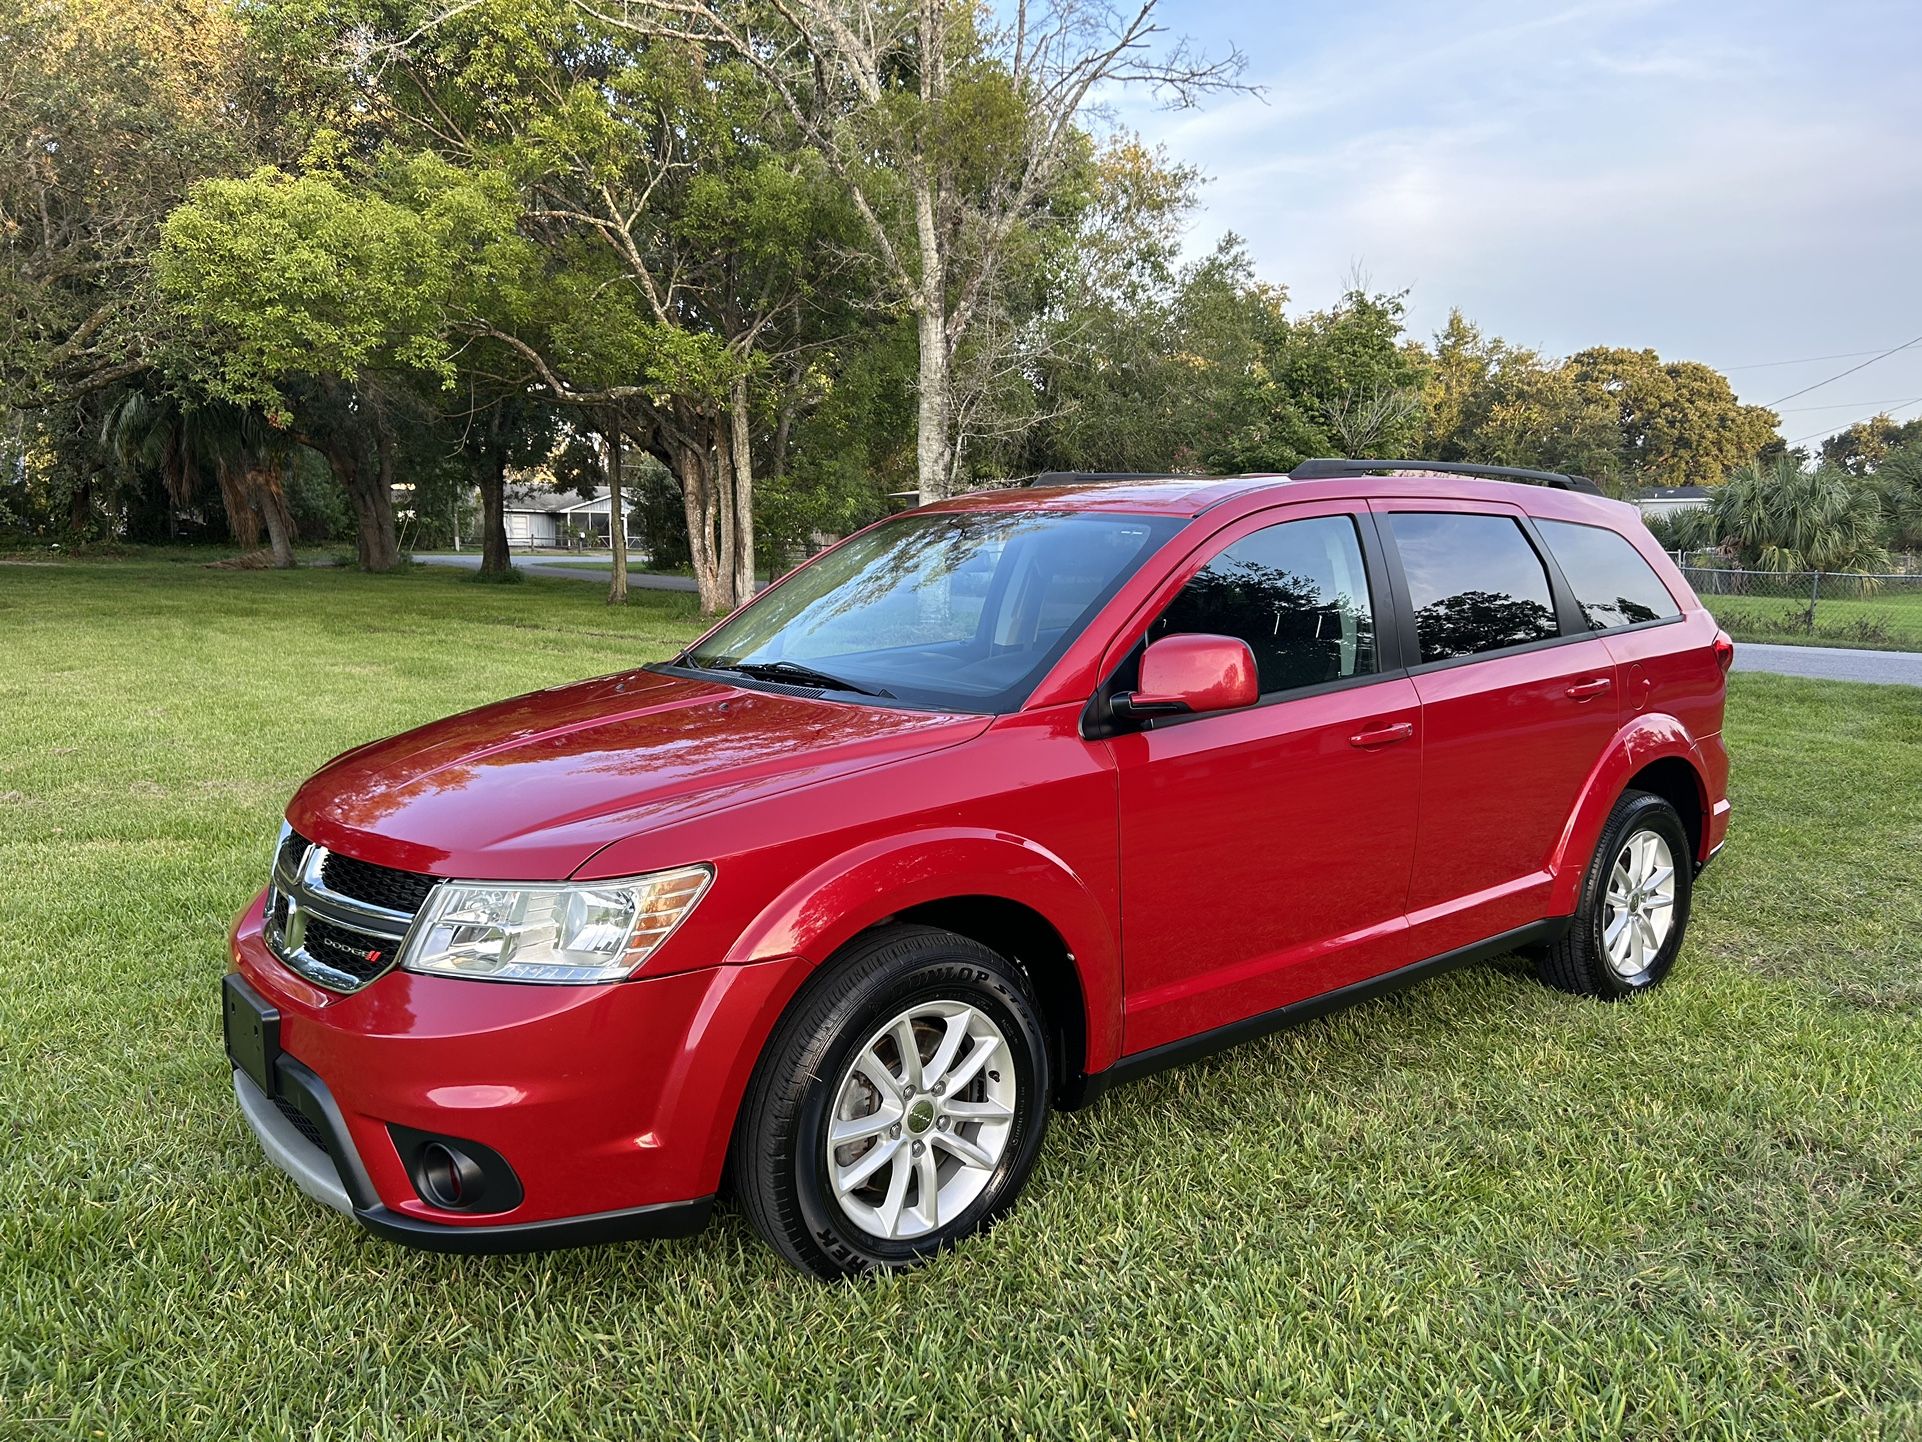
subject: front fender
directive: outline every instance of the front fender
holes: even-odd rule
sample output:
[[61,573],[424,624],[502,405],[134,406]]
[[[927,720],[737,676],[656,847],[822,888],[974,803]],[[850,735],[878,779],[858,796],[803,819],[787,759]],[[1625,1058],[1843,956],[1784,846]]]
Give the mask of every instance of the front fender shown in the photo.
[[1548,865],[1556,880],[1550,895],[1550,916],[1571,915],[1577,907],[1582,879],[1608,816],[1630,779],[1650,764],[1670,757],[1685,760],[1694,776],[1704,817],[1710,814],[1704,762],[1694,738],[1677,718],[1656,712],[1635,717],[1620,729],[1591,771],[1563,829]]
[[783,956],[803,956],[816,966],[861,932],[895,914],[926,903],[983,895],[1020,904],[1042,916],[1063,939],[1078,973],[1086,1010],[1087,1071],[1106,1067],[1119,1052],[1121,1007],[1119,947],[1103,907],[1082,879],[1058,855],[1031,840],[1007,832],[968,828],[942,828],[877,839],[841,854],[796,878],[745,927],[727,959],[733,963],[748,963]]

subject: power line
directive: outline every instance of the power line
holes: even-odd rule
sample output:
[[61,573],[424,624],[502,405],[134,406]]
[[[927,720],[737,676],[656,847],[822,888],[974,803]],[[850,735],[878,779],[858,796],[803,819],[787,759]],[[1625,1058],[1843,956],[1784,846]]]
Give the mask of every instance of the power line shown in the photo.
[[1882,352],[1826,379],[1805,387],[1765,404],[1765,408],[1771,408],[1786,400],[1793,399],[1825,386],[1903,350],[1922,343],[1922,334],[1909,341]]
[[1737,365],[1721,368],[1726,372],[1766,368],[1777,368],[1837,359],[1850,359],[1878,354],[1870,349],[1858,352],[1838,353],[1785,360]]
[[1890,398],[1789,408],[1780,414],[1791,414],[1825,410],[1859,408],[1874,406],[1904,406],[1922,400],[1922,396],[1904,398]]
[[[1795,446],[1807,441],[1836,434],[1848,428],[1844,427],[1827,428],[1787,441],[1786,446]],[[1905,405],[1886,413],[1892,420],[1900,411],[1912,408]],[[1914,404],[1922,404],[1922,399],[1918,399]]]

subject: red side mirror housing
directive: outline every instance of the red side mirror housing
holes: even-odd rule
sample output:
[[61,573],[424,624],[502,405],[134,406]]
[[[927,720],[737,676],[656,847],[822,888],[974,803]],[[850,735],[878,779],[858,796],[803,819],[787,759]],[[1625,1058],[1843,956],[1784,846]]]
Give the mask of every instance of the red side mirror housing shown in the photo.
[[1149,644],[1140,661],[1138,690],[1115,697],[1114,708],[1120,714],[1132,717],[1216,712],[1254,705],[1259,699],[1259,683],[1255,660],[1247,643],[1237,638],[1208,634],[1176,634]]

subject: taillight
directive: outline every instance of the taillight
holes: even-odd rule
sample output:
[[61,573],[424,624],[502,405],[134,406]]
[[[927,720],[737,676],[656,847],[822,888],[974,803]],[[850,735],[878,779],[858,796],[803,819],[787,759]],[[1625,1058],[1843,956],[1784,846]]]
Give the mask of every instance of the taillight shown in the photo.
[[1721,671],[1726,675],[1731,670],[1735,649],[1732,638],[1724,631],[1718,631],[1712,643],[1714,653]]

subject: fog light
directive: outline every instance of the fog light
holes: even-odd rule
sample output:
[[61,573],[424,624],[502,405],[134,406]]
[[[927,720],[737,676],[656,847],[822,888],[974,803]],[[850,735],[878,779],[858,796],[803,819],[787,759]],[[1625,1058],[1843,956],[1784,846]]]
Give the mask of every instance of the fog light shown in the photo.
[[506,1213],[521,1205],[524,1195],[520,1180],[508,1162],[495,1150],[477,1141],[389,1124],[388,1130],[417,1197],[437,1209],[474,1214]]
[[479,1202],[484,1186],[484,1177],[480,1166],[462,1151],[443,1142],[433,1141],[422,1148],[418,1168],[418,1182],[424,1198],[434,1205],[451,1210],[459,1210]]

